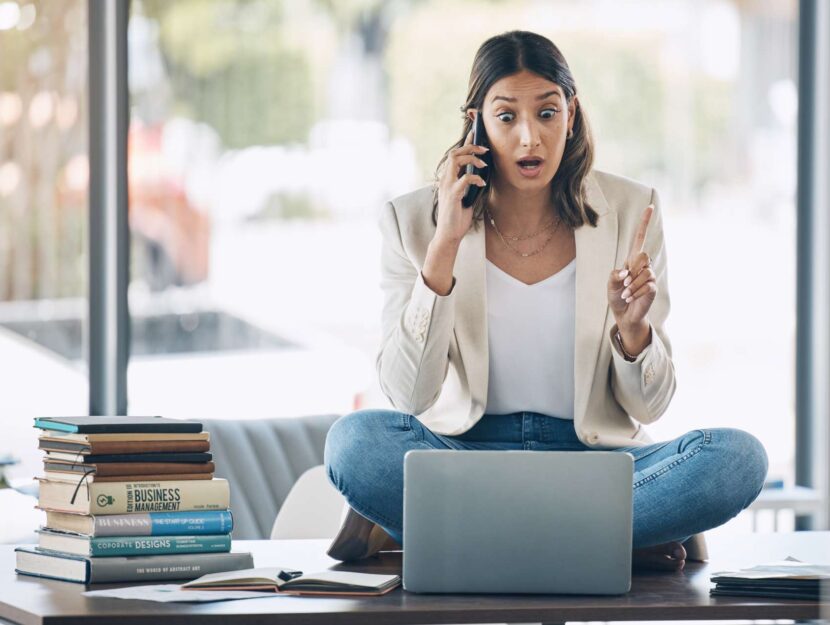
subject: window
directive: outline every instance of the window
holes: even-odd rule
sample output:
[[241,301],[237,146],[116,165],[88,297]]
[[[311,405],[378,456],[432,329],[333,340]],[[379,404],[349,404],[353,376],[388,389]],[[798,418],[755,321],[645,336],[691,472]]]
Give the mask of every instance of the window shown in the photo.
[[[86,320],[88,203],[87,128],[87,2],[76,0],[61,2],[30,2],[0,1],[0,139],[0,367],[4,371],[0,407],[3,436],[0,445],[0,458],[8,456],[19,462],[6,470],[11,484],[26,484],[42,468],[32,419],[37,416],[87,413],[88,393],[84,324]],[[26,524],[26,533],[36,525]]]
[[129,375],[131,412],[188,416],[265,417],[348,411],[359,407],[388,405],[375,380],[374,361],[380,339],[379,238],[375,217],[382,201],[429,183],[439,158],[460,134],[459,114],[475,49],[490,35],[515,28],[538,31],[557,43],[570,63],[597,139],[597,167],[642,181],[659,189],[664,212],[672,306],[668,327],[680,384],[669,412],[648,430],[657,441],[700,427],[738,427],[755,434],[769,450],[771,478],[794,481],[794,439],[796,2],[754,3],[720,0],[670,2],[467,2],[455,1],[347,3],[135,0],[132,5],[130,44],[132,120],[130,146],[133,344]]
[[[182,416],[269,417],[352,410],[372,380],[371,347],[377,307],[375,238],[371,218],[372,209],[389,190],[381,175],[368,174],[367,154],[375,150],[375,164],[402,158],[387,138],[387,126],[374,119],[334,118],[331,113],[356,95],[354,87],[327,90],[335,73],[335,15],[291,14],[288,2],[133,2],[130,24],[130,78],[132,113],[130,133],[130,220],[133,260],[129,297],[133,323],[129,389],[130,411]],[[350,56],[358,71],[364,58]],[[313,38],[300,33],[315,29]]]

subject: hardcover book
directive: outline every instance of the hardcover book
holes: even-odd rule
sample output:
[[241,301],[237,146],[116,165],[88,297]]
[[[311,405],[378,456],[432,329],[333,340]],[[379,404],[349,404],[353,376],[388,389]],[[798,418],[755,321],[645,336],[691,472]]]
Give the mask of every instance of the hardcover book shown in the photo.
[[148,417],[114,416],[78,416],[76,417],[41,417],[35,419],[35,427],[46,430],[54,430],[73,433],[105,433],[128,432],[132,433],[153,432],[167,432],[171,433],[202,432],[202,424],[196,421],[171,419],[158,416]]
[[145,512],[208,510],[225,510],[229,508],[230,499],[229,486],[227,480],[215,478],[211,480],[197,480],[113,482],[105,482],[82,480],[77,483],[40,479],[39,507],[43,509],[97,515]]
[[82,455],[71,452],[60,452],[46,451],[45,461],[58,460],[78,464],[107,463],[155,463],[160,462],[203,463],[212,461],[212,454],[204,452],[191,453],[169,452],[162,452],[138,454],[94,454]]
[[42,440],[55,440],[91,444],[95,443],[162,441],[190,441],[195,440],[210,441],[210,432],[177,433],[161,432],[149,432],[133,433],[129,432],[109,433],[78,433],[49,430],[44,432],[38,437]]
[[57,531],[43,528],[38,530],[39,536],[38,546],[40,551],[61,552],[93,557],[135,556],[183,553],[210,553],[231,551],[231,538],[229,534],[215,535],[142,536],[116,536],[96,537]]
[[211,473],[215,471],[215,466],[213,462],[186,463],[172,462],[110,463],[105,462],[91,463],[77,463],[65,461],[52,461],[47,458],[44,462],[44,470],[82,474],[92,471],[98,476],[151,475],[186,473]]
[[66,440],[52,437],[40,436],[38,448],[45,451],[64,452],[83,455],[102,454],[128,454],[162,452],[207,452],[210,448],[210,443],[208,439],[199,440],[193,439],[171,440],[138,440],[84,441]]
[[138,582],[168,580],[190,580],[209,573],[251,568],[254,564],[251,553],[217,553],[95,558],[63,553],[41,551],[34,547],[16,547],[16,573],[88,584],[97,583]]
[[135,475],[121,475],[99,476],[92,472],[88,472],[84,474],[71,472],[55,471],[44,471],[43,475],[43,479],[54,482],[70,482],[74,485],[81,481],[89,483],[96,482],[106,482],[169,481],[212,480],[215,474],[211,473],[169,474]]
[[101,515],[97,516],[65,513],[46,510],[46,524],[48,528],[92,536],[157,536],[211,534],[229,534],[233,529],[233,518],[230,510],[215,511],[169,512],[158,512],[116,515]]

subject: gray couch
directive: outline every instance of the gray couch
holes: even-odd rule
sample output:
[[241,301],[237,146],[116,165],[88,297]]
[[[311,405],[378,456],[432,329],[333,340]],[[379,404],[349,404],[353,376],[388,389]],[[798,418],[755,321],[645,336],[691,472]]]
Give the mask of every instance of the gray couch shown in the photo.
[[216,477],[227,478],[231,485],[231,508],[234,518],[233,539],[268,539],[276,516],[290,489],[304,471],[323,463],[323,452],[327,431],[340,415],[315,415],[306,417],[262,420],[204,420],[204,428],[211,433],[211,448],[216,466]]
[[[263,420],[208,420],[204,422],[206,431],[211,432],[211,447],[216,465],[216,476],[228,479],[231,484],[231,509],[234,516],[233,539],[268,539],[278,512],[295,482],[307,470],[322,463],[327,431],[340,415],[315,415],[306,417]],[[708,552],[703,532],[693,536],[684,543],[689,559],[698,560],[708,559]]]

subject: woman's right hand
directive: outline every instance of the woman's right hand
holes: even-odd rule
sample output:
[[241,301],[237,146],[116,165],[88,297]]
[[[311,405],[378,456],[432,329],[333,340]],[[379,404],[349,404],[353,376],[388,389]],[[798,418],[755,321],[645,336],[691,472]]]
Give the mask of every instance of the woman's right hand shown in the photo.
[[486,162],[479,157],[488,151],[488,147],[472,145],[473,133],[471,129],[466,138],[464,145],[451,150],[444,172],[439,182],[438,195],[437,226],[434,238],[439,240],[457,244],[469,230],[473,217],[473,210],[462,206],[462,200],[470,184],[485,186],[485,180],[480,176],[463,172],[468,164],[473,164],[480,168],[488,166]]

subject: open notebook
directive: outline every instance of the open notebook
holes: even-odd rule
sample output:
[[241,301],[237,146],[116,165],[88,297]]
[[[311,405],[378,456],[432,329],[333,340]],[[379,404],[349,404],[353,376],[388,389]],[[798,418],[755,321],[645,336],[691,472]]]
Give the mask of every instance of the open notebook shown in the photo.
[[305,575],[300,571],[284,567],[266,567],[209,574],[182,585],[182,589],[205,590],[243,590],[268,591],[291,594],[340,595],[362,595],[373,596],[385,594],[398,586],[401,581],[400,576],[328,570]]

